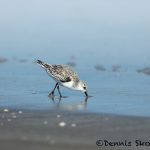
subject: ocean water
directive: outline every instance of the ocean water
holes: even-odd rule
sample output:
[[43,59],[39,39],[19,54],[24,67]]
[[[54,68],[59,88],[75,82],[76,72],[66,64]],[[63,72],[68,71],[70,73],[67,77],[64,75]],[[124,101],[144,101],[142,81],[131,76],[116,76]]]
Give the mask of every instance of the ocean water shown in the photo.
[[[135,70],[150,66],[150,32],[149,27],[150,21],[149,17],[150,11],[149,7],[150,3],[148,0],[140,1],[135,0],[131,1],[110,0],[106,1],[96,0],[92,1],[88,0],[75,1],[47,0],[43,1],[39,0],[36,1],[32,0],[24,2],[16,0],[2,1],[0,7],[0,85],[0,109],[6,108],[38,110],[53,109],[63,109],[73,111],[78,111],[115,114],[123,115],[146,116],[150,116],[150,76],[139,73]],[[88,92],[92,97],[86,101],[83,93],[61,88],[62,94],[69,97],[60,100],[56,97],[55,102],[48,98],[48,94],[52,89],[55,83],[47,75],[41,68],[34,63],[35,59],[40,59],[49,63],[56,64],[72,64],[82,80],[86,81],[88,85]]]
[[49,92],[53,89],[55,83],[47,74],[43,69],[36,64],[32,62],[18,62],[15,60],[10,60],[12,61],[0,65],[1,69],[0,80],[0,109],[9,108],[7,109],[34,110],[60,109],[62,110],[87,112],[102,113],[135,116],[150,116],[150,108],[149,110],[150,102],[150,91],[149,93],[150,85],[150,77],[140,73],[136,73],[136,69],[129,69],[122,66],[117,72],[112,72],[112,68],[109,68],[105,71],[101,71],[97,70],[93,67],[89,67],[83,68],[75,66],[74,69],[78,72],[79,76],[87,82],[88,86],[88,94],[93,97],[89,97],[86,102],[84,93],[74,91],[61,87],[61,91],[64,96],[68,96],[59,100],[57,91],[56,90],[54,101],[48,97]]

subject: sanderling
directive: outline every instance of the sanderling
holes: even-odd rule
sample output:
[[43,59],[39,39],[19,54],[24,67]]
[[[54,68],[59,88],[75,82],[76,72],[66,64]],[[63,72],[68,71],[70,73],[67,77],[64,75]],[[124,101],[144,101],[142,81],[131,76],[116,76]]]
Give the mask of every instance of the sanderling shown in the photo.
[[51,93],[48,95],[53,96],[54,94],[54,92],[57,87],[58,92],[60,96],[61,97],[62,97],[61,93],[59,89],[59,86],[63,86],[68,88],[71,89],[80,91],[85,93],[86,97],[88,97],[87,90],[87,86],[83,81],[79,79],[77,75],[70,66],[66,65],[53,65],[45,63],[40,60],[37,60],[37,62],[41,67],[45,69],[48,74],[49,75],[56,81],[56,85],[55,86]]

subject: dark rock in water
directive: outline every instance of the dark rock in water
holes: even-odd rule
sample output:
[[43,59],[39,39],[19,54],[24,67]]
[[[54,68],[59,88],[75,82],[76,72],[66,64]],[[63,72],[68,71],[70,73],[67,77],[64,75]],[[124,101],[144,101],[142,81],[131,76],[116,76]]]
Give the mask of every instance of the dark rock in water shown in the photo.
[[118,65],[114,65],[116,66],[112,66],[112,72],[119,72],[121,67]]
[[3,63],[7,62],[8,60],[5,58],[0,57],[0,64]]
[[105,67],[102,65],[96,65],[94,68],[98,71],[106,71]]
[[75,67],[76,65],[76,63],[74,62],[70,62],[72,61],[66,63],[66,64],[72,67]]
[[150,75],[150,67],[148,67],[141,69],[137,69],[137,72],[140,73],[144,73],[146,75]]

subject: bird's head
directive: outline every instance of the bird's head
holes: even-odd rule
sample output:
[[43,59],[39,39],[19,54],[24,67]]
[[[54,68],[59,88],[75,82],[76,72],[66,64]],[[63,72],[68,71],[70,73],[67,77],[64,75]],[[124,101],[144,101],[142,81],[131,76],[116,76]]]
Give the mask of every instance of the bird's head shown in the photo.
[[87,85],[84,81],[80,80],[78,84],[78,89],[82,92],[84,92],[86,96],[88,96],[87,91]]

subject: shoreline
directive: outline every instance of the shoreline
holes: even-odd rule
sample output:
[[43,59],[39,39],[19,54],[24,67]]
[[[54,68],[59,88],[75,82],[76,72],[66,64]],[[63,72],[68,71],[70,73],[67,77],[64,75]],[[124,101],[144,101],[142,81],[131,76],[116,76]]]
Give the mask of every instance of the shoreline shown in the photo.
[[[4,150],[15,149],[27,149],[31,150],[36,148],[38,150],[42,149],[46,150],[49,149],[53,149],[64,150],[68,148],[73,150],[77,149],[82,150],[87,149],[91,150],[92,149],[96,150],[103,149],[131,149],[141,149],[140,147],[136,147],[135,144],[130,147],[118,147],[104,146],[100,147],[96,145],[96,140],[121,141],[133,141],[140,139],[143,141],[148,141],[150,138],[149,132],[150,130],[150,118],[144,117],[133,117],[113,115],[102,114],[86,113],[51,110],[49,111],[27,111],[23,110],[21,114],[17,110],[11,110],[7,112],[0,111],[0,148]],[[144,149],[148,148],[145,146],[141,148]]]

